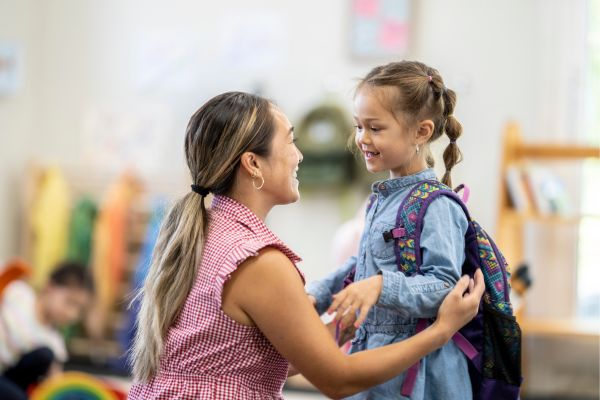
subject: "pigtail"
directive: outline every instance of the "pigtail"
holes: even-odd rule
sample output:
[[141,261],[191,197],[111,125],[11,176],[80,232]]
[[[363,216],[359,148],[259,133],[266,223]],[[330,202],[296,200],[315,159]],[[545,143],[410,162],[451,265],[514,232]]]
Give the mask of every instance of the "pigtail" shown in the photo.
[[451,187],[452,187],[451,173],[451,169],[462,160],[462,154],[456,142],[456,140],[462,135],[462,126],[454,116],[452,115],[453,113],[456,101],[456,95],[454,91],[446,88],[443,93],[444,107],[443,114],[444,120],[443,127],[444,131],[449,138],[450,142],[444,151],[443,156],[445,167],[445,172],[441,182]]

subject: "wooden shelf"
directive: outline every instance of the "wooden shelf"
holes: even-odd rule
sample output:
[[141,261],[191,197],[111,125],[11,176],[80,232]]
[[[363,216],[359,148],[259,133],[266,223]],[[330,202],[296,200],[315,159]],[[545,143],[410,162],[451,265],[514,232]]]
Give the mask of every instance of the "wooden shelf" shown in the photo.
[[600,158],[600,147],[588,146],[568,146],[557,144],[525,144],[518,147],[515,153],[515,157],[519,159],[523,158],[532,159],[561,160],[578,160],[584,158]]
[[600,320],[569,318],[535,318],[527,317],[519,320],[523,335],[529,336],[550,337],[564,337],[583,338],[596,339],[600,338]]
[[[514,123],[509,123],[505,131],[499,183],[499,200],[496,240],[510,266],[515,267],[524,261],[525,249],[525,226],[530,223],[543,224],[544,230],[559,229],[565,226],[577,226],[582,220],[587,218],[600,219],[600,215],[585,214],[563,215],[544,215],[534,212],[520,212],[515,209],[509,195],[508,179],[514,167],[520,168],[532,161],[581,161],[587,159],[600,159],[600,146],[571,145],[554,143],[525,143],[522,139],[519,126]],[[521,301],[520,309],[517,318],[524,337],[562,338],[599,340],[600,336],[600,321],[571,318],[540,318],[528,317],[526,309],[527,293],[525,293]],[[526,383],[529,372],[530,361],[526,344],[523,343],[522,368]],[[573,265],[567,265],[561,273],[572,275],[576,273]],[[568,280],[564,279],[565,286],[569,286]],[[527,389],[525,384],[523,392]]]
[[512,209],[503,211],[505,218],[521,221],[528,221],[538,223],[557,225],[572,224],[579,224],[582,219],[600,219],[600,215],[594,214],[587,214],[567,215],[553,214],[545,215],[537,213],[522,213]]

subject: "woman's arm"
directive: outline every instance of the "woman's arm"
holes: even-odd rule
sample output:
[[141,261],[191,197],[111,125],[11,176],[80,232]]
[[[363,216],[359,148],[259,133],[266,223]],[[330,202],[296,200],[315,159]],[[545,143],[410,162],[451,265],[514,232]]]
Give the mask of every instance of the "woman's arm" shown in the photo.
[[[234,273],[226,285],[223,299],[224,311],[234,318],[237,310],[259,327],[275,348],[311,382],[326,395],[335,398],[345,397],[386,381],[399,374],[427,354],[445,344],[456,331],[475,316],[484,286],[482,275],[477,275],[474,287],[469,284],[469,279],[462,278],[444,302],[437,320],[422,332],[404,341],[380,348],[366,351],[348,356],[340,352],[335,342],[319,318],[305,292],[299,274],[286,256],[272,248],[261,250],[259,256],[246,260]],[[470,285],[472,290],[468,294],[464,294]]]

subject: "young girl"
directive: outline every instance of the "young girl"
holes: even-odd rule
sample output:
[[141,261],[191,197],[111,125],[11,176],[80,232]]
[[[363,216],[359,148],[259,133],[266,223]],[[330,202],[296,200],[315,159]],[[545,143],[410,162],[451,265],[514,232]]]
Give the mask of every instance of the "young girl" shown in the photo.
[[[452,334],[475,315],[484,287],[482,274],[476,275],[473,283],[463,277],[440,308],[437,321],[418,335],[403,342],[349,356],[341,353],[306,297],[302,276],[294,265],[300,259],[266,227],[264,220],[275,205],[292,203],[299,199],[296,172],[302,156],[294,144],[293,128],[283,113],[268,100],[245,93],[233,92],[220,95],[210,100],[191,117],[185,140],[186,158],[194,184],[191,191],[175,204],[166,216],[158,238],[149,272],[144,284],[135,343],[132,353],[136,383],[129,394],[129,399],[206,399],[267,400],[282,399],[281,391],[291,364],[329,397],[339,398],[357,393],[391,378],[404,370],[420,358],[447,342]],[[203,202],[210,191],[215,195],[212,206],[208,211]]]
[[[425,214],[420,245],[422,254],[421,275],[408,277],[398,270],[393,241],[386,241],[382,234],[394,228],[399,205],[418,181],[436,179],[429,144],[446,134],[451,141],[444,153],[445,173],[441,182],[451,186],[450,170],[461,159],[456,141],[461,134],[461,126],[453,115],[456,98],[455,93],[446,87],[438,71],[418,62],[401,61],[374,68],[359,84],[354,101],[356,130],[355,141],[370,172],[390,171],[390,179],[375,183],[372,188],[375,198],[366,216],[365,225],[357,256],[349,259],[341,268],[322,280],[309,284],[308,291],[319,312],[335,312],[342,329],[358,328],[350,352],[354,353],[402,341],[414,335],[418,319],[435,317],[441,303],[460,277],[464,256],[464,237],[467,227],[467,219],[459,206],[443,195],[433,201]],[[471,387],[466,358],[455,344],[451,342],[423,359],[410,399],[471,399]],[[405,374],[400,374],[391,380],[357,395],[352,399],[405,399],[401,392]],[[355,267],[354,283],[342,290],[344,278]]]

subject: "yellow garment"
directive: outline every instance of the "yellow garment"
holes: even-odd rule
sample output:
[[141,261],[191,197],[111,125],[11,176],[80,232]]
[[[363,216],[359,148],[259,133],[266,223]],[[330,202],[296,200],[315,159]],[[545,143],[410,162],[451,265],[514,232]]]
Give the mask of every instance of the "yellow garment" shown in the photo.
[[124,299],[117,299],[119,289],[122,285],[122,278],[127,259],[127,234],[128,220],[130,213],[131,205],[139,191],[139,183],[130,175],[123,175],[109,190],[104,202],[101,206],[94,230],[92,264],[94,280],[96,288],[96,316],[98,320],[94,322],[95,330],[103,330],[106,319],[110,311],[118,301],[122,301]]
[[45,283],[53,267],[63,259],[66,253],[68,237],[70,206],[69,192],[67,184],[60,170],[54,166],[45,171],[41,179],[38,190],[32,205],[30,222],[33,235],[32,251],[33,265],[32,285],[38,289]]

